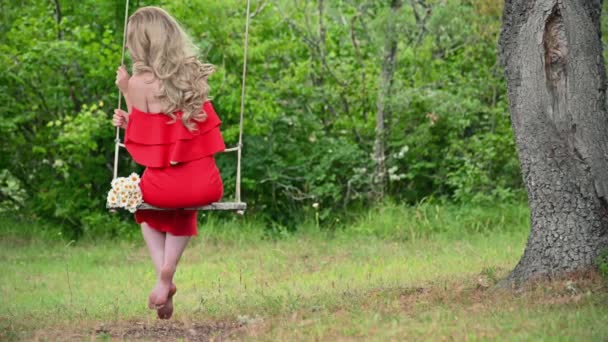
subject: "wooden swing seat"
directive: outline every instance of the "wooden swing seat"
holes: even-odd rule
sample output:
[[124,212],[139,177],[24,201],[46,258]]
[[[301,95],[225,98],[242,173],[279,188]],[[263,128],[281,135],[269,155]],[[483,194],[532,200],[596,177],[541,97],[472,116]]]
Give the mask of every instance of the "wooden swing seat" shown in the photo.
[[[191,210],[212,211],[245,211],[247,208],[247,204],[244,202],[216,202],[205,206],[199,207],[181,208],[176,210]],[[152,206],[146,203],[142,203],[142,204],[138,206],[138,210],[157,210],[161,211],[166,210],[175,210],[177,209],[171,209],[163,208]]]

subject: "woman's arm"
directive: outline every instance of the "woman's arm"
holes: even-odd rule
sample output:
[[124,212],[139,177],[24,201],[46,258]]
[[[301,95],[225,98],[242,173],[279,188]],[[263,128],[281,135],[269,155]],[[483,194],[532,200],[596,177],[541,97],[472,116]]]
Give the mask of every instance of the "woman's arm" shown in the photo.
[[121,65],[117,70],[116,83],[122,94],[125,100],[127,108],[127,112],[130,113],[132,105],[131,100],[129,94],[129,82],[131,78],[124,65]]
[[124,97],[125,101],[128,111],[126,112],[119,108],[115,109],[112,122],[114,126],[126,129],[131,108],[131,103],[128,89],[129,85],[130,76],[126,69],[125,65],[121,65],[116,72],[116,79],[115,83]]

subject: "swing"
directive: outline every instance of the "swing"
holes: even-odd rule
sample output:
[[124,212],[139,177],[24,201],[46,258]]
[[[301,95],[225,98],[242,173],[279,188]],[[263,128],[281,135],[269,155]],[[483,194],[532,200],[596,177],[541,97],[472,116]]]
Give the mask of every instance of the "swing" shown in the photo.
[[[223,153],[232,152],[237,152],[237,169],[235,189],[235,202],[217,202],[204,206],[200,207],[178,208],[181,210],[202,210],[206,211],[219,210],[235,210],[238,214],[243,214],[247,207],[246,203],[241,201],[241,170],[242,148],[243,125],[244,105],[247,65],[248,44],[249,32],[250,10],[250,0],[247,0],[244,52],[244,61],[242,75],[241,104],[240,109],[239,136],[238,144],[234,147],[225,149]],[[114,160],[113,173],[113,179],[117,179],[118,167],[118,160],[120,149],[126,146],[121,142],[120,133],[120,128],[117,126],[116,131]],[[126,36],[128,18],[129,0],[126,0],[123,39],[121,61],[122,66],[124,63]],[[148,210],[176,210],[176,208],[161,208],[150,205],[144,202],[137,207],[137,209]],[[118,108],[121,108],[122,99],[122,95],[119,89],[118,94]]]

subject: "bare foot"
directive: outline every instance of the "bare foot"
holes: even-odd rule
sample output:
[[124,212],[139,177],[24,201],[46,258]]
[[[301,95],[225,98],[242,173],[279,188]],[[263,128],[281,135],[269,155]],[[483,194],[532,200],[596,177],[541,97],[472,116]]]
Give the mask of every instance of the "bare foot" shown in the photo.
[[167,268],[162,270],[161,271],[160,278],[155,287],[152,291],[149,296],[149,308],[158,310],[164,307],[168,300],[171,288],[173,275],[176,270]]
[[165,286],[159,282],[151,292],[149,296],[149,301],[148,305],[149,309],[157,310],[161,308],[165,305],[168,300],[168,295],[170,287]]
[[172,315],[173,311],[173,307],[172,298],[175,294],[177,290],[175,285],[172,282],[170,289],[167,300],[164,306],[163,307],[158,309],[157,311],[157,315],[159,319],[170,319]]

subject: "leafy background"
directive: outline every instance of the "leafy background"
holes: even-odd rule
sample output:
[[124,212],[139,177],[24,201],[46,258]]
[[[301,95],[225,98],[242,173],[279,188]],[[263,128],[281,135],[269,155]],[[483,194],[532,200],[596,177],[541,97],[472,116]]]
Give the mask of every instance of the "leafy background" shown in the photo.
[[[271,227],[297,229],[298,223],[314,214],[327,227],[357,215],[378,202],[372,195],[375,120],[390,1],[326,0],[321,14],[315,2],[298,0],[253,1],[252,8],[249,64],[245,116],[243,196],[249,205],[248,219],[263,220]],[[107,215],[105,197],[112,175],[114,131],[109,120],[117,99],[113,78],[121,56],[124,1],[92,1],[0,0],[0,211],[62,224],[66,233],[75,237],[90,233],[121,234],[129,231],[132,218],[126,214]],[[423,201],[444,201],[479,204],[525,200],[510,123],[503,72],[497,60],[496,44],[500,30],[501,0],[422,0],[404,2],[397,15],[397,55],[394,79],[387,103],[386,160],[389,178],[386,200],[414,204]],[[218,66],[218,71],[210,80],[214,104],[223,121],[224,138],[230,146],[237,141],[244,31],[245,2],[233,0],[149,1],[132,1],[131,13],[139,6],[156,5],[164,7],[184,25],[200,49],[201,58]],[[234,190],[236,156],[228,154],[217,157],[225,184],[228,201]],[[120,159],[120,175],[142,170],[123,152]],[[229,220],[230,214],[214,214]]]

